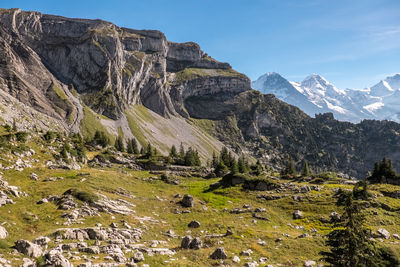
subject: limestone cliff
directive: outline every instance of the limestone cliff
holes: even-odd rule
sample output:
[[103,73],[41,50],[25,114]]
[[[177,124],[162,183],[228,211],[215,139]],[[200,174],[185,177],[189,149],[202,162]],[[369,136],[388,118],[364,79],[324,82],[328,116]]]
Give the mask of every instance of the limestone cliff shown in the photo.
[[[9,37],[24,46],[26,57],[33,57],[38,61],[31,65],[40,65],[40,73],[33,72],[33,77],[30,81],[32,87],[41,90],[48,88],[57,81],[61,86],[79,93],[84,104],[90,107],[95,111],[108,117],[114,119],[120,118],[124,110],[133,104],[142,104],[152,110],[164,116],[174,115],[181,112],[182,108],[171,101],[170,94],[171,90],[175,100],[193,94],[191,86],[182,86],[177,90],[179,82],[173,81],[173,90],[167,80],[173,74],[189,68],[194,68],[211,70],[215,80],[197,79],[196,94],[213,93],[205,87],[216,86],[221,83],[220,88],[215,90],[236,92],[250,89],[250,80],[243,75],[230,74],[231,66],[226,63],[221,63],[209,57],[194,43],[187,43],[181,44],[168,42],[163,34],[157,31],[135,30],[119,27],[111,23],[100,20],[94,20],[74,19],[42,14],[38,12],[25,12],[18,9],[0,11],[0,22],[2,27],[8,30]],[[68,113],[70,108],[67,104],[60,103],[59,107]],[[219,77],[219,70],[225,70],[223,79]],[[13,61],[12,65],[22,65],[26,64]],[[53,101],[53,97],[46,95],[47,100]],[[24,53],[18,53],[15,58],[22,57]],[[31,90],[25,90],[25,94],[36,92]],[[43,97],[32,97],[36,99],[45,101]],[[48,72],[44,76],[41,72]],[[44,109],[49,110],[45,104]]]

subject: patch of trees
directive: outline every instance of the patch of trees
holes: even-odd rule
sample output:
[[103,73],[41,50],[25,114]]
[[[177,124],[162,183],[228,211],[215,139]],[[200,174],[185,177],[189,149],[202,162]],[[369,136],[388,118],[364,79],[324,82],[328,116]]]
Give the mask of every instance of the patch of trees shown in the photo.
[[389,183],[400,184],[400,175],[396,173],[392,164],[392,163],[391,159],[385,158],[383,158],[382,161],[374,163],[374,168],[371,174],[367,179],[370,183]]
[[167,159],[168,163],[186,166],[201,166],[201,162],[198,151],[190,146],[185,152],[185,149],[182,143],[181,143],[179,151],[177,151],[175,144],[171,147],[169,155]]

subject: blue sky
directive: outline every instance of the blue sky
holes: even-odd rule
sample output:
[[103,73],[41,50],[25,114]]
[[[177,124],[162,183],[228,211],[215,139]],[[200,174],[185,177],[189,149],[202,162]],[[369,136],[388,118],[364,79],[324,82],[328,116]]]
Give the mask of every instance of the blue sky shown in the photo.
[[169,40],[177,42],[193,41],[199,43],[202,49],[211,56],[221,61],[229,62],[235,69],[246,74],[253,80],[266,72],[276,71],[290,80],[299,81],[311,73],[318,73],[325,77],[340,88],[361,88],[372,86],[385,76],[400,72],[400,0],[247,0],[103,0],[71,0],[67,1],[43,0],[2,0],[0,4],[2,8],[18,7],[24,10],[32,10],[69,17],[98,18],[112,22],[120,26],[139,29],[156,29],[164,32]]

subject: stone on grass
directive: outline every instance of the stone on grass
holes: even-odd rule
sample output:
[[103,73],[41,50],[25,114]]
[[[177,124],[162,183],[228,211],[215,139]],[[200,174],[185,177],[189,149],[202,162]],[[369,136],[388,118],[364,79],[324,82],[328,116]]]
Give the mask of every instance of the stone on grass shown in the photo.
[[8,235],[8,233],[6,229],[2,226],[0,226],[0,239],[5,239]]
[[388,239],[390,238],[390,234],[387,230],[383,228],[379,228],[377,231],[378,234],[383,238]]
[[184,237],[183,238],[181,242],[181,248],[186,249],[188,249],[190,244],[192,240],[192,237],[189,235]]
[[30,257],[36,258],[41,256],[43,253],[43,252],[40,246],[33,243],[29,241],[20,239],[21,240],[16,241],[15,244],[15,249],[19,252]]
[[198,237],[195,238],[190,242],[189,247],[190,249],[194,249],[197,250],[201,248],[202,246],[202,242],[200,238]]
[[295,210],[297,211],[294,211],[293,215],[293,219],[302,219],[303,217],[303,213],[299,210]]
[[188,224],[188,227],[193,228],[199,228],[201,224],[200,223],[200,222],[194,220],[192,221]]
[[187,207],[193,207],[194,205],[194,199],[191,195],[185,194],[181,201],[182,206]]
[[219,247],[215,249],[215,250],[210,256],[211,259],[226,259],[227,257],[227,256],[223,247]]

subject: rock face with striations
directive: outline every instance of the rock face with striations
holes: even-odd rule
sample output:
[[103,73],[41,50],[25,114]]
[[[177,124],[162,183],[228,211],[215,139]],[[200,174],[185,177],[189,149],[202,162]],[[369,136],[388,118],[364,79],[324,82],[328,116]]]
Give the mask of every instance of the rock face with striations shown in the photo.
[[[214,90],[238,92],[250,89],[250,80],[245,76],[235,74],[228,63],[221,63],[209,57],[194,43],[180,44],[169,42],[160,31],[135,30],[119,27],[106,21],[98,20],[73,19],[33,12],[25,12],[18,9],[0,10],[0,28],[3,53],[11,52],[4,64],[13,65],[2,75],[3,81],[13,80],[15,84],[7,87],[10,92],[20,99],[55,116],[69,117],[70,122],[76,119],[77,113],[71,92],[79,93],[84,103],[97,112],[113,119],[119,118],[128,105],[140,103],[164,116],[183,112],[180,106],[184,98],[193,94],[210,93]],[[203,73],[201,77],[214,76],[211,81],[198,77],[195,82],[196,87],[182,85],[184,80],[174,80],[174,77],[181,77],[192,72],[201,72],[206,68],[210,73]],[[14,65],[22,67],[28,65],[38,69],[38,73],[34,71],[13,69]],[[172,103],[170,92],[173,98],[181,103]],[[5,45],[12,39],[11,46]],[[216,90],[215,85],[221,86]],[[225,71],[223,75],[218,74]],[[171,83],[166,82],[172,79]],[[206,90],[202,91],[203,86]]]

